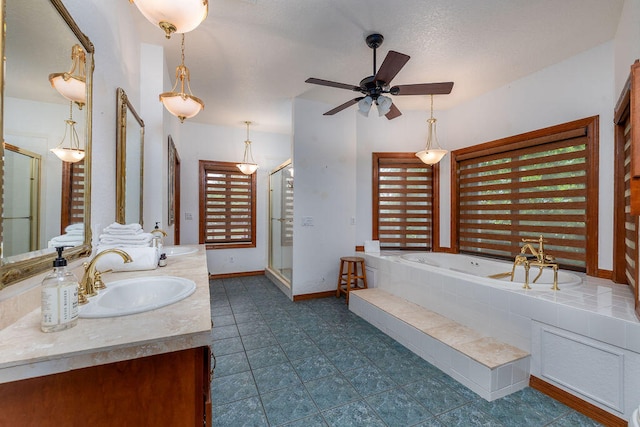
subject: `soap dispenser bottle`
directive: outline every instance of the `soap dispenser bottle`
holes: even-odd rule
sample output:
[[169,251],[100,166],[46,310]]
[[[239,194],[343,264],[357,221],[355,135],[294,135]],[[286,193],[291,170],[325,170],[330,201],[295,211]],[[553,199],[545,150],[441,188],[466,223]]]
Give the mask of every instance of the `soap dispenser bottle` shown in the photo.
[[78,297],[79,285],[77,277],[67,269],[67,260],[62,257],[63,247],[56,247],[58,255],[53,264],[53,270],[43,280],[41,294],[41,330],[44,332],[52,332],[64,330],[72,327],[77,324],[78,314]]

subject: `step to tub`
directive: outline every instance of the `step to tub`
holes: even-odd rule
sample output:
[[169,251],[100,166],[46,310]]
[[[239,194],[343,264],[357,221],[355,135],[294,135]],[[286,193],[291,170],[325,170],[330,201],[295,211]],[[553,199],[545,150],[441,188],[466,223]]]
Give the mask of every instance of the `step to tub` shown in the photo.
[[491,401],[520,390],[529,384],[530,353],[492,338],[402,298],[376,288],[353,291],[350,296],[349,309],[412,351],[485,399]]

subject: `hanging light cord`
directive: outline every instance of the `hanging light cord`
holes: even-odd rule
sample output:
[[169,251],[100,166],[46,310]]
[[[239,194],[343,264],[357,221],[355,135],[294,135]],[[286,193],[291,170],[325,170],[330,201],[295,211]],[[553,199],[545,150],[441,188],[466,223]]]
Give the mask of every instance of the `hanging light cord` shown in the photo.
[[[245,121],[246,127],[247,137],[245,141],[245,149],[243,159],[243,163],[256,163],[253,159],[252,152],[250,146],[251,142],[249,138],[249,127],[251,123],[250,121]],[[251,159],[251,162],[248,162],[249,158],[250,155]]]

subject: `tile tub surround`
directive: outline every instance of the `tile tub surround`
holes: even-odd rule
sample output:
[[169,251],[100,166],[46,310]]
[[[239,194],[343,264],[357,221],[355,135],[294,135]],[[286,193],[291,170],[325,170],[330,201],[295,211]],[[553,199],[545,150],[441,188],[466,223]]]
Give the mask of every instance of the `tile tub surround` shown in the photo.
[[[496,281],[495,285],[479,284],[471,276],[453,271],[439,269],[429,266],[414,266],[398,260],[398,253],[365,254],[367,268],[374,271],[376,279],[373,286],[412,302],[481,333],[531,353],[531,374],[536,376],[558,387],[623,419],[628,419],[640,398],[640,377],[636,368],[640,359],[640,324],[633,311],[633,297],[629,288],[606,280],[581,275],[583,284],[562,287],[560,291],[542,290],[524,290],[519,284]],[[601,399],[582,394],[575,384],[555,380],[537,368],[545,365],[541,362],[554,348],[541,344],[534,334],[534,324],[547,325],[567,332],[567,336],[580,337],[584,344],[601,343],[605,346],[612,346],[625,355],[620,387],[621,404],[617,410],[603,404]],[[604,370],[593,370],[593,376],[603,374]]]
[[264,276],[211,280],[211,302],[213,321],[213,349],[217,359],[211,391],[212,399],[212,426],[217,427],[255,426],[346,427],[364,426],[465,427],[473,426],[514,427],[570,426],[595,427],[599,424],[541,393],[528,387],[507,397],[488,402],[350,311],[342,298],[327,298],[293,302]]
[[[33,309],[0,331],[0,383],[13,381],[157,354],[210,345],[211,316],[205,246],[198,246],[198,251],[193,254],[172,258],[167,267],[146,271],[109,273],[103,276],[107,285],[112,281],[128,278],[165,275],[180,276],[193,280],[197,286],[195,292],[187,298],[171,305],[139,314],[101,319],[80,319],[75,327],[61,332],[43,333],[40,329],[40,308]],[[39,296],[39,287],[37,283],[29,292]],[[8,299],[1,304],[12,305],[12,300]]]
[[529,363],[529,354],[517,348],[482,335],[476,331],[387,292],[376,288],[354,291],[349,304],[350,310],[393,338],[418,355],[478,394],[486,400],[491,401],[522,389],[528,385]]

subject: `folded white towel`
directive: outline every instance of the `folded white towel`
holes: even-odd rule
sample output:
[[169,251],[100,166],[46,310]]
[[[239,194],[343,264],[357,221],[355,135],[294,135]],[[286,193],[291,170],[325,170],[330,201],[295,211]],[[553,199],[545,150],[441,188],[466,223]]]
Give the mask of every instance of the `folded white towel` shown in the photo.
[[84,240],[83,236],[71,235],[64,234],[66,235],[57,236],[51,239],[48,243],[48,248],[63,246],[78,246],[83,244]]
[[[109,253],[102,256],[96,262],[96,269],[99,271],[113,270],[111,271],[126,271],[149,270],[158,268],[159,253],[157,248],[151,247],[119,247],[128,254],[134,260],[129,263],[125,263],[121,256],[115,253]],[[98,254],[105,250],[111,248],[106,246],[98,246],[97,253]]]
[[83,232],[84,232],[84,224],[82,223],[76,223],[74,224],[69,225],[65,228],[65,232],[68,233],[72,231],[79,230]]
[[103,231],[106,232],[113,230],[124,231],[122,230],[134,231],[142,229],[141,225],[137,223],[125,224],[120,224],[116,222],[114,222],[105,228]]
[[119,235],[101,234],[99,237],[100,242],[107,244],[128,243],[135,243],[146,242],[147,244],[151,242],[154,236],[149,233],[140,233],[133,235]]
[[134,229],[125,229],[121,230],[115,229],[108,229],[108,228],[103,230],[103,233],[106,234],[114,236],[127,235],[135,235],[143,233],[143,229],[132,230]]
[[67,232],[63,235],[76,236],[84,236],[84,230],[72,229],[68,231],[65,231]]

